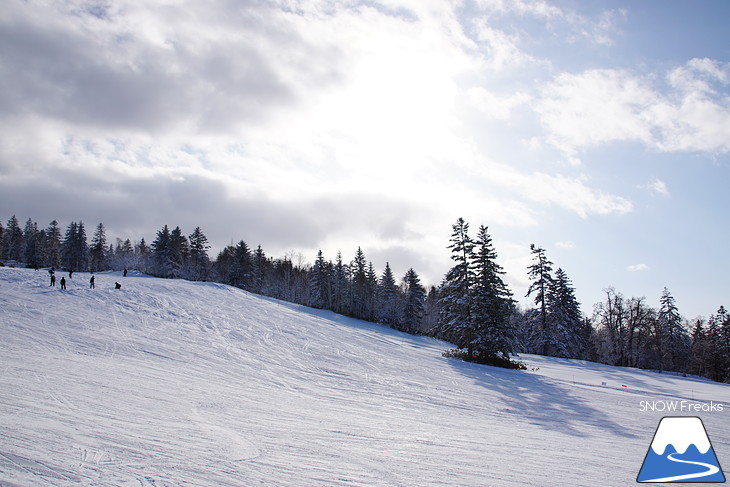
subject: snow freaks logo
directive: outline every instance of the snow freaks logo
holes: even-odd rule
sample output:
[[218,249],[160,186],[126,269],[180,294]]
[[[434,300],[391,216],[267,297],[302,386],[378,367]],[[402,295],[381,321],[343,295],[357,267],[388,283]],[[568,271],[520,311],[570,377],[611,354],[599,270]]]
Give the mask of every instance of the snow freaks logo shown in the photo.
[[725,479],[700,417],[665,417],[660,421],[637,478],[637,482],[648,483],[681,482],[712,483],[724,483]]

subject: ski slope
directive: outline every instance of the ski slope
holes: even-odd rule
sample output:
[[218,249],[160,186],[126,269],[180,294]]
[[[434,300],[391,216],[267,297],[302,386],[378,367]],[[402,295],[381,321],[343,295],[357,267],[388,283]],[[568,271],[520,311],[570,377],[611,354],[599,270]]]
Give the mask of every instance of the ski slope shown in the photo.
[[[155,279],[138,274],[96,273],[96,289],[88,289],[89,274],[75,273],[66,291],[48,287],[47,271],[0,268],[0,485],[5,486],[509,486],[632,486],[662,415],[700,415],[722,467],[730,467],[730,386],[703,380],[523,354],[528,371],[512,371],[461,362],[440,356],[451,345],[432,339],[406,335],[378,325],[260,297],[220,284]],[[670,413],[641,411],[641,401],[695,404],[724,403],[723,411]],[[121,290],[113,289],[114,280],[123,283]]]

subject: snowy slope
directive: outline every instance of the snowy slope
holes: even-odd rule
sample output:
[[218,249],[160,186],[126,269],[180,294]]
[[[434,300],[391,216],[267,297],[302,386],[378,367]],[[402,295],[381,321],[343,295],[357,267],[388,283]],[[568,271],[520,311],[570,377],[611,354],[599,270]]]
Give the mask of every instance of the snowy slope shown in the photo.
[[[665,415],[700,415],[722,467],[730,467],[730,387],[702,380],[536,356],[523,356],[529,371],[512,371],[464,363],[440,356],[450,345],[431,339],[411,336],[330,313],[265,299],[222,285],[107,273],[97,274],[95,290],[87,289],[89,274],[76,273],[65,291],[48,287],[45,271],[0,268],[0,485],[189,486],[338,486],[514,486],[622,486],[633,485],[660,418]],[[726,404],[722,412],[642,412],[642,401],[681,404]],[[115,279],[124,283],[121,290],[112,289]]]

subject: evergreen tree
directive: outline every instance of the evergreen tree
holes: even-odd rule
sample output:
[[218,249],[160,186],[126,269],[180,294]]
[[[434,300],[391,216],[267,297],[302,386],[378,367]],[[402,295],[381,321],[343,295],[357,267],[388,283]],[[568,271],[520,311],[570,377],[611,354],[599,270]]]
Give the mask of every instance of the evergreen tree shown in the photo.
[[399,292],[391,267],[387,261],[382,275],[380,278],[378,288],[378,321],[393,328],[400,329],[401,321],[401,316],[399,302]]
[[190,254],[190,246],[187,238],[178,225],[170,233],[169,249],[170,261],[172,268],[172,273],[171,277],[179,278],[188,277],[187,268],[188,261]]
[[3,226],[2,222],[0,222],[0,260],[6,259],[5,258],[4,237],[5,230]]
[[252,281],[251,288],[253,292],[260,294],[265,294],[266,280],[267,266],[268,262],[265,254],[261,246],[259,244],[253,254],[252,263]]
[[190,262],[192,277],[193,280],[207,280],[209,264],[209,258],[207,252],[210,246],[207,238],[199,227],[196,227],[193,232],[189,237]]
[[333,310],[337,313],[346,315],[350,313],[350,286],[349,267],[343,263],[341,252],[338,252],[333,272]]
[[41,264],[43,259],[42,254],[44,234],[40,232],[36,223],[29,218],[26,223],[23,234],[23,260],[28,267],[39,267]]
[[469,225],[461,218],[451,227],[453,231],[450,239],[451,259],[456,263],[447,273],[439,291],[440,323],[440,334],[448,340],[452,341],[461,349],[466,348],[471,357],[477,334],[477,330],[472,318],[471,291],[474,278],[471,263],[473,256],[474,244],[468,234]]
[[331,305],[329,295],[330,281],[328,273],[328,267],[321,250],[319,250],[313,267],[310,273],[309,284],[309,302],[312,307],[323,309],[328,309]]
[[62,264],[66,269],[77,271],[83,271],[87,269],[88,257],[88,246],[85,228],[83,222],[71,222],[68,227],[63,241],[61,250]]
[[123,269],[127,269],[133,266],[135,259],[135,252],[134,247],[130,239],[123,240],[117,238],[117,245],[114,253],[113,268],[118,270]]
[[513,307],[512,295],[501,277],[505,273],[501,266],[496,262],[497,254],[492,244],[492,240],[487,228],[482,225],[479,230],[476,243],[477,250],[473,258],[474,282],[471,291],[471,315],[475,328],[475,336],[472,346],[477,354],[483,357],[499,357],[507,359],[512,351],[512,343],[514,336],[510,319]]
[[424,313],[426,295],[426,291],[420,281],[418,274],[411,267],[403,277],[404,301],[403,311],[402,330],[409,333],[416,333],[420,331]]
[[106,240],[105,229],[103,223],[99,223],[92,238],[91,245],[89,249],[89,255],[90,267],[92,271],[97,271],[106,270],[108,266],[106,247]]
[[657,316],[657,329],[660,330],[658,338],[660,355],[659,356],[659,366],[660,370],[669,369],[667,370],[686,371],[689,361],[690,340],[685,329],[674,298],[665,286],[660,299],[660,306]]
[[580,306],[575,297],[575,293],[572,283],[563,269],[558,268],[548,293],[549,334],[545,337],[548,348],[554,351],[554,355],[559,357],[578,358],[582,347],[580,330],[583,322],[580,310]]
[[439,300],[438,291],[435,286],[431,286],[429,290],[425,301],[424,318],[422,321],[422,331],[427,334],[432,335],[436,335],[438,329],[439,319]]
[[368,302],[368,283],[367,262],[364,253],[360,247],[358,247],[355,257],[350,265],[350,270],[352,277],[351,285],[352,285],[350,310],[352,315],[357,318],[365,319],[367,315]]
[[249,248],[245,241],[241,240],[233,249],[232,259],[227,278],[228,283],[241,288],[248,289],[250,282],[252,271],[252,262],[251,253]]
[[57,221],[53,219],[45,231],[44,256],[44,265],[56,267],[60,267],[61,263],[61,250],[62,246],[61,231]]
[[549,292],[553,285],[553,279],[551,274],[553,263],[546,258],[544,249],[531,244],[531,251],[534,263],[528,269],[528,277],[533,280],[529,288],[526,296],[528,297],[535,293],[534,302],[538,307],[537,313],[531,314],[533,320],[533,346],[540,354],[547,355],[551,355],[555,353],[549,338],[551,334],[548,312]]
[[173,267],[171,241],[171,233],[167,225],[164,225],[162,229],[157,232],[156,237],[151,246],[151,254],[153,261],[153,270],[154,274],[160,277],[168,278],[173,276]]
[[730,314],[722,305],[716,313],[712,315],[708,321],[707,328],[707,336],[709,352],[706,362],[707,376],[711,379],[720,382],[730,382]]
[[147,245],[145,239],[141,238],[139,242],[135,246],[135,267],[143,272],[149,272],[149,264],[151,257],[152,253],[152,249]]
[[3,234],[4,255],[6,259],[11,260],[19,261],[23,260],[23,232],[15,215],[14,215],[8,220],[6,228]]

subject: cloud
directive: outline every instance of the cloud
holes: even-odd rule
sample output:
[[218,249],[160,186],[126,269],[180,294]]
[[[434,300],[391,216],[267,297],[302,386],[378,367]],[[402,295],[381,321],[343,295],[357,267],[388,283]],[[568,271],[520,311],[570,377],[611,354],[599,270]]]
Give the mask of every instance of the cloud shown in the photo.
[[670,194],[668,189],[665,183],[661,180],[657,178],[652,179],[654,180],[649,181],[646,185],[637,186],[641,189],[646,189],[652,191],[652,192],[662,196],[669,196]]
[[627,16],[626,9],[603,10],[597,18],[582,15],[575,10],[561,7],[544,0],[477,0],[476,4],[482,9],[490,14],[511,15],[536,18],[543,21],[547,29],[553,33],[560,32],[560,36],[570,44],[587,40],[599,45],[612,45],[614,36],[620,31],[618,26]]
[[576,247],[575,243],[571,241],[562,241],[554,243],[556,246],[563,249],[570,250],[575,249]]
[[636,272],[645,271],[650,269],[648,265],[644,264],[638,264],[634,265],[627,266],[627,270],[631,272]]
[[301,87],[326,85],[337,81],[338,48],[320,40],[316,47],[300,34],[297,17],[277,9],[246,4],[236,8],[218,9],[192,2],[173,7],[153,3],[141,8],[133,3],[121,3],[101,12],[70,3],[28,4],[13,2],[7,4],[0,25],[0,43],[17,47],[2,51],[4,89],[0,95],[0,104],[6,114],[38,113],[81,126],[101,127],[157,133],[172,129],[189,133],[208,132],[228,132],[266,119],[272,110],[298,103]]
[[730,152],[730,100],[711,85],[727,86],[730,65],[707,59],[694,59],[668,74],[670,89],[663,93],[650,78],[642,78],[624,70],[608,69],[593,69],[576,74],[562,73],[544,88],[534,108],[547,132],[547,140],[570,157],[575,157],[581,150],[617,141],[635,141],[659,151],[699,151],[722,153]]

